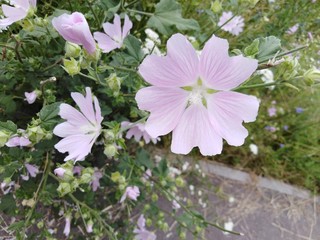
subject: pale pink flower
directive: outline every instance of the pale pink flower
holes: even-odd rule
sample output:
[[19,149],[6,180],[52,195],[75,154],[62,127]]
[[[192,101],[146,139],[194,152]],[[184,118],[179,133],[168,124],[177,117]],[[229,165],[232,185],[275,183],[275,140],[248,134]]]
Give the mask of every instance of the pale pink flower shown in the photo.
[[128,122],[129,121],[123,121],[121,124],[122,129],[129,129],[126,135],[127,140],[128,139],[131,139],[133,136],[136,142],[137,142],[141,141],[140,140],[142,136],[147,145],[151,140],[155,145],[160,139],[161,138],[152,138],[145,130],[145,124],[141,123],[136,123],[136,124]]
[[90,220],[87,224],[86,229],[87,233],[92,233],[93,231],[93,222]]
[[64,169],[65,168],[59,167],[54,170],[54,174],[61,178],[65,175],[63,174],[67,171]]
[[24,94],[26,98],[25,99],[28,103],[29,104],[33,104],[36,100],[37,96],[36,91],[31,91],[33,92],[25,92]]
[[120,203],[122,203],[127,197],[132,200],[136,201],[138,196],[140,195],[140,192],[138,187],[136,186],[128,186],[125,191],[125,192],[122,196],[120,200]]
[[39,172],[39,167],[37,166],[26,163],[25,166],[27,170],[27,175],[21,175],[22,179],[26,181],[29,180],[29,174],[32,177],[36,177],[36,176]]
[[11,189],[12,191],[15,185],[15,183],[16,182],[12,181],[8,183],[4,182],[1,182],[0,186],[1,190],[5,196],[7,194],[10,192],[11,192]]
[[72,216],[69,215],[65,216],[65,227],[63,233],[64,235],[68,237],[70,233],[71,223],[71,217]]
[[122,28],[121,27],[121,23],[120,16],[116,14],[115,13],[113,24],[107,22],[103,24],[103,28],[105,33],[99,32],[95,32],[94,35],[95,40],[97,40],[98,44],[98,45],[102,50],[105,54],[117,48],[121,48],[122,44],[123,46],[123,41],[129,33],[133,25],[128,16],[126,14],[125,17],[124,24]]
[[2,11],[5,18],[0,19],[0,33],[2,29],[3,30],[7,29],[7,27],[15,22],[19,21],[23,19],[28,16],[29,11],[32,11],[33,8],[36,8],[36,0],[10,0],[10,4],[14,6],[10,6],[6,4],[2,4]]
[[268,109],[268,113],[269,117],[271,117],[276,116],[277,110],[275,107],[271,107]]
[[290,35],[291,35],[295,33],[296,33],[297,29],[298,31],[299,25],[300,24],[296,24],[290,28],[285,32]]
[[181,207],[179,203],[175,200],[173,200],[172,204],[172,208],[176,210],[180,209]]
[[154,240],[156,239],[156,235],[152,232],[148,231],[145,227],[145,219],[143,213],[139,218],[137,222],[137,226],[134,230],[133,232],[137,235],[135,235],[135,240]]
[[222,152],[222,138],[226,139],[230,145],[239,146],[243,144],[249,132],[242,126],[242,122],[250,122],[255,121],[260,103],[256,97],[231,91],[250,77],[257,67],[257,60],[240,56],[228,57],[228,42],[223,39],[213,36],[205,45],[199,58],[190,42],[182,34],[175,34],[167,42],[167,55],[163,57],[153,55],[147,56],[139,68],[139,73],[151,86],[139,90],[136,95],[136,100],[140,109],[149,111],[150,115],[144,129],[154,138],[167,134],[173,131],[171,149],[174,153],[185,154],[189,153],[197,145],[203,155],[214,155]]
[[86,86],[86,96],[76,92],[70,93],[73,99],[79,107],[80,111],[68,104],[61,104],[59,114],[62,118],[68,121],[59,124],[54,128],[53,133],[58,136],[64,138],[54,146],[59,152],[63,153],[68,152],[69,154],[65,159],[65,161],[72,159],[75,161],[82,161],[89,154],[94,143],[100,134],[101,130],[101,123],[103,119],[101,115],[101,110],[98,101],[96,97],[93,98],[90,88]]
[[31,144],[30,139],[29,141],[28,137],[24,136],[14,136],[12,137],[7,141],[6,146],[9,147],[22,147],[27,146]]
[[74,166],[73,170],[73,174],[78,174],[80,177],[81,173],[81,172],[83,168],[82,166]]
[[102,172],[101,172],[97,169],[95,169],[95,170],[92,177],[92,182],[90,184],[92,188],[93,191],[95,191],[100,187],[100,183],[99,181],[103,176]]
[[93,54],[96,50],[96,44],[90,31],[89,26],[83,14],[78,12],[75,12],[70,15],[68,14],[63,14],[60,16],[52,19],[52,24],[53,26],[65,40],[75,44],[82,45],[86,49],[89,54]]
[[[219,26],[225,31],[226,31],[236,36],[237,36],[243,31],[244,23],[244,18],[241,16],[237,16],[233,17],[233,13],[229,11],[230,12],[223,12],[222,15],[219,20],[218,25]],[[228,22],[226,21],[231,20]]]

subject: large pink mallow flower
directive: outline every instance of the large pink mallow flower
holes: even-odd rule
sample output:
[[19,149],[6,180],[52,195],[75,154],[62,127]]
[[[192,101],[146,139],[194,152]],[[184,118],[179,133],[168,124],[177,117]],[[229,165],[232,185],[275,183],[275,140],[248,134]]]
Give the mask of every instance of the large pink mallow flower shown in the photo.
[[115,15],[113,23],[113,24],[107,22],[103,24],[103,28],[105,33],[100,32],[96,32],[94,33],[94,37],[97,41],[98,42],[98,46],[102,49],[102,52],[107,53],[117,48],[121,48],[122,44],[123,46],[123,41],[129,33],[133,25],[131,21],[127,15],[125,15],[125,18],[123,28],[121,28],[121,23],[120,16],[116,14]]
[[59,124],[54,128],[53,133],[58,136],[64,138],[54,146],[59,152],[63,153],[68,152],[69,154],[65,159],[66,162],[68,160],[81,161],[89,154],[94,143],[100,134],[101,132],[101,123],[103,119],[101,115],[101,110],[97,98],[92,96],[90,88],[86,86],[86,96],[76,92],[70,93],[73,99],[79,107],[80,111],[69,105],[64,103],[60,105],[60,110],[59,114],[62,118],[68,121]]
[[53,26],[65,40],[76,44],[81,45],[86,49],[89,54],[93,54],[96,50],[96,44],[90,31],[89,26],[83,14],[78,12],[75,12],[70,15],[68,14],[63,14],[60,16],[52,19],[52,24]]
[[145,227],[145,223],[146,221],[143,214],[141,214],[137,222],[137,226],[134,230],[133,232],[135,233],[135,240],[154,240],[156,239],[156,235],[152,232],[147,230]]
[[127,140],[128,139],[131,139],[133,136],[136,142],[139,142],[142,137],[147,145],[151,141],[155,144],[161,139],[159,138],[152,138],[145,130],[145,124],[141,123],[134,124],[127,121],[123,121],[121,124],[121,128],[124,129],[129,129],[126,135]]
[[231,12],[223,12],[222,15],[219,20],[218,25],[220,27],[225,31],[237,36],[243,31],[244,24],[244,20],[242,16],[237,16],[233,17],[233,13]]
[[7,29],[7,27],[15,22],[19,21],[23,19],[28,16],[29,11],[32,11],[36,6],[37,1],[35,0],[10,0],[10,4],[14,6],[10,6],[6,4],[2,4],[2,10],[3,14],[5,17],[1,19],[0,20],[0,33],[2,29],[3,30]]
[[242,126],[242,122],[250,122],[255,121],[260,103],[256,97],[230,91],[245,81],[257,68],[257,60],[239,56],[229,57],[227,40],[213,36],[205,45],[199,58],[191,43],[182,34],[175,34],[167,41],[167,55],[163,57],[152,55],[146,57],[139,68],[139,73],[151,86],[139,90],[136,95],[136,99],[139,108],[150,112],[150,116],[146,122],[145,129],[153,138],[172,132],[172,140],[171,149],[173,153],[186,154],[190,152],[192,148],[198,146],[202,155],[214,155],[222,152],[222,137],[231,145],[238,146],[243,144],[249,132]]

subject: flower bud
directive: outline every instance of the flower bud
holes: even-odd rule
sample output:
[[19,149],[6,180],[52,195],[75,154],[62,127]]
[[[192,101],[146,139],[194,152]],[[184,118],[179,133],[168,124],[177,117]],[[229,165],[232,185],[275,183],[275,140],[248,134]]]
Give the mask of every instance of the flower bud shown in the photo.
[[184,181],[181,177],[177,177],[179,178],[176,178],[175,182],[178,187],[183,187],[184,185]]
[[113,92],[113,96],[115,96],[115,97],[119,95],[119,93],[121,86],[121,78],[117,77],[118,76],[114,73],[112,73],[109,77],[105,79],[109,87]]
[[112,158],[113,157],[117,154],[117,150],[115,146],[113,144],[109,144],[105,146],[104,153],[108,158]]
[[152,224],[152,220],[149,218],[147,218],[146,220],[146,224],[149,228]]
[[276,77],[282,78],[285,80],[289,80],[296,76],[298,72],[298,70],[300,66],[298,61],[297,58],[292,58],[286,57],[284,62],[280,64],[278,68],[278,72],[277,72],[279,76]]
[[78,61],[77,61],[73,58],[71,56],[70,60],[66,59],[63,60],[64,66],[65,67],[63,67],[66,72],[71,76],[73,76],[79,74],[81,69],[80,70],[80,65]]
[[58,188],[57,191],[61,197],[71,192],[72,190],[71,185],[69,183],[63,182],[61,183],[60,183]]
[[76,58],[80,56],[81,51],[81,47],[78,45],[67,41],[65,44],[65,57]]
[[87,184],[91,182],[92,180],[93,175],[94,173],[94,169],[89,167],[84,169],[83,169],[81,173],[80,182],[82,184]]
[[158,195],[155,193],[153,193],[151,197],[151,200],[154,202],[158,201]]
[[219,13],[222,9],[222,8],[221,4],[219,0],[215,0],[211,5],[211,10],[215,13]]
[[160,227],[162,231],[167,232],[169,230],[169,226],[168,223],[164,222],[166,223],[163,223]]
[[112,130],[105,130],[104,132],[103,130],[104,136],[104,137],[107,141],[112,140],[110,141],[114,140],[115,136]]
[[28,19],[24,19],[21,23],[22,26],[24,31],[30,32],[34,31],[35,28],[33,22]]
[[316,69],[318,68],[313,67],[312,68],[306,71],[303,76],[305,81],[309,86],[314,84],[316,82],[320,82],[320,70]]
[[45,138],[47,133],[46,132],[46,131],[39,126],[36,126],[32,127],[28,127],[26,131],[28,135],[30,140],[34,143],[38,143],[39,142],[44,138]]
[[120,172],[117,171],[117,172],[112,173],[111,176],[111,180],[114,182],[118,182],[118,181],[121,176]]

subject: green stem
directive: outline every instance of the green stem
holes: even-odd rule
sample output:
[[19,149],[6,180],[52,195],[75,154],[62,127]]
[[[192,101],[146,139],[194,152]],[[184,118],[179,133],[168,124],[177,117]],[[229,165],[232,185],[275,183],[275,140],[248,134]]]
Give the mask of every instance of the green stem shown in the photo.
[[47,151],[46,158],[44,172],[44,173],[42,176],[41,180],[37,189],[34,195],[33,200],[34,198],[34,203],[27,215],[27,218],[24,225],[24,231],[23,239],[25,239],[26,233],[27,228],[36,206],[39,199],[39,194],[44,188],[46,184],[47,179],[50,171],[50,161],[49,154]]
[[280,82],[274,82],[270,83],[263,83],[259,84],[247,85],[238,87],[232,90],[234,91],[243,90],[241,89],[246,89],[257,88],[270,86],[279,85],[282,83]]
[[0,43],[0,47],[2,47],[10,49],[15,50],[15,47],[9,46],[3,43]]
[[91,76],[84,74],[80,72],[79,71],[79,75],[80,75],[87,78],[95,81],[96,82],[97,82],[99,81],[95,78]]
[[149,16],[150,16],[150,17],[154,15],[155,14],[147,12],[131,9],[127,8],[126,10],[132,12],[144,15]]

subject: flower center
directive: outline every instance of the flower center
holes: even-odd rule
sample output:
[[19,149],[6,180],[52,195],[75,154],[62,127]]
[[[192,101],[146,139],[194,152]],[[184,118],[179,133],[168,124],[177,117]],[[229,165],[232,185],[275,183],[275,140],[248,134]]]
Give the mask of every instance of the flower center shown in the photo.
[[189,92],[190,92],[188,98],[188,106],[192,105],[193,104],[197,105],[201,105],[201,104],[207,107],[207,102],[206,97],[208,94],[212,94],[216,92],[215,90],[208,88],[204,85],[201,79],[199,77],[196,84],[192,86],[186,86],[181,88]]

